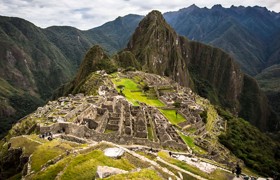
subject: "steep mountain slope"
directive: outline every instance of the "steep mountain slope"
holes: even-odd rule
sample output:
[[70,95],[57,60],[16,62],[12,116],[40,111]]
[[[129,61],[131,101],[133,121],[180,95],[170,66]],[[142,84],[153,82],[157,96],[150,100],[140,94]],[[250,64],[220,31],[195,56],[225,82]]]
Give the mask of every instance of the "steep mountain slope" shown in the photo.
[[43,30],[44,33],[50,42],[54,44],[68,60],[70,60],[72,65],[74,65],[76,71],[80,64],[80,61],[83,57],[84,55],[87,51],[93,44],[84,34],[83,32],[77,29],[72,27],[62,26],[53,26]]
[[[229,109],[234,113],[239,114],[250,122],[263,130],[274,129],[277,123],[273,120],[272,115],[265,96],[260,90],[255,80],[242,73],[232,58],[220,49],[214,48],[197,42],[189,41],[186,38],[178,36],[166,22],[159,11],[153,11],[144,18],[140,23],[130,41],[127,49],[132,52],[146,71],[162,75],[166,75],[183,85],[191,87],[201,95],[210,99],[214,103],[225,107]],[[274,124],[274,127],[268,126]]]
[[[17,18],[0,17],[0,63],[1,91],[1,99],[5,102],[1,106],[1,123],[8,124],[13,122],[10,121],[21,117],[34,110],[45,99],[51,95],[53,89],[58,87],[72,76],[74,68],[69,60],[65,58],[58,48],[48,41],[48,40],[41,29],[24,20]],[[1,128],[7,128],[4,124]],[[6,131],[1,131],[1,135]]]
[[279,102],[280,94],[280,65],[278,64],[279,65],[274,65],[264,70],[259,74],[256,77],[257,80],[261,88],[263,89],[269,100],[269,102],[273,110],[279,114],[280,114],[280,100]]

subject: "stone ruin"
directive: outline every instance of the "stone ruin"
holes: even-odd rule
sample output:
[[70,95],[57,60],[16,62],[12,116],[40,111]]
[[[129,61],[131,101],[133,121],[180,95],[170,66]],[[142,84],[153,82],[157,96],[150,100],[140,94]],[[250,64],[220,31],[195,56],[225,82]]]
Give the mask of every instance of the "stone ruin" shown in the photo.
[[[50,132],[54,134],[60,134],[76,136],[76,137],[89,139],[97,141],[105,140],[121,144],[135,144],[148,145],[152,147],[168,147],[183,150],[187,150],[186,145],[177,133],[174,128],[162,114],[155,108],[147,106],[143,104],[139,106],[132,106],[124,97],[120,96],[95,97],[81,96],[80,94],[79,98],[71,99],[67,99],[68,103],[74,102],[79,102],[79,105],[72,106],[74,108],[63,116],[65,121],[61,122],[54,122],[50,125],[44,124],[39,124],[39,129],[41,133]],[[153,140],[148,138],[148,127],[155,127]],[[61,98],[60,102],[56,102],[61,104],[65,99]],[[71,112],[74,116],[67,115]],[[55,109],[58,106],[54,105]]]

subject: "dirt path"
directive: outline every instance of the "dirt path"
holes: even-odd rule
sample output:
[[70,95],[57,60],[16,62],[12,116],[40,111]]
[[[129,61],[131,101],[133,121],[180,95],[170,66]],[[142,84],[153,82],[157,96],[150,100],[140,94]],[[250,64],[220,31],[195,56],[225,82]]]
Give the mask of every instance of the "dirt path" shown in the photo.
[[197,175],[185,170],[178,167],[165,161],[159,157],[157,157],[157,160],[173,168],[177,170],[185,173],[199,180],[208,180],[204,178],[198,175]]

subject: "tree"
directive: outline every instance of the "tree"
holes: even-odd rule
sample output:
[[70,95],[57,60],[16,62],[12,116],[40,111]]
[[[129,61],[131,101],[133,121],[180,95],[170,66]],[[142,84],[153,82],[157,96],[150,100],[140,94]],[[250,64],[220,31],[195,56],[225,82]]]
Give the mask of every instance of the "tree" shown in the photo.
[[176,101],[176,102],[173,103],[173,106],[176,108],[180,108],[181,106],[181,102]]
[[118,85],[117,88],[120,89],[120,93],[123,94],[122,90],[123,91],[125,87],[124,85]]
[[143,91],[146,92],[149,90],[149,87],[146,83],[143,88]]

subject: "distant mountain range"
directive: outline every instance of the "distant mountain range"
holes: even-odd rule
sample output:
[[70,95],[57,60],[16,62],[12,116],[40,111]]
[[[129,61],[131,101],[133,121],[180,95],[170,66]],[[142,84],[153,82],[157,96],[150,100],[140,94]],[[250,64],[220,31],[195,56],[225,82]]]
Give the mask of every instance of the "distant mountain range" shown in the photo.
[[[136,15],[127,15],[116,19],[101,26],[87,31],[82,31],[72,27],[64,27],[55,26],[44,29],[37,27],[31,23],[19,18],[0,17],[0,79],[1,87],[0,96],[1,100],[0,113],[1,132],[5,131],[6,127],[10,127],[12,122],[16,119],[32,111],[45,100],[50,97],[54,90],[72,78],[85,54],[89,48],[95,44],[99,44],[110,54],[114,54],[126,46],[132,34],[143,17]],[[277,66],[280,62],[280,32],[280,14],[269,11],[265,8],[257,7],[238,7],[224,8],[218,5],[210,9],[204,8],[199,8],[194,5],[175,12],[169,12],[164,14],[166,21],[181,35],[187,36],[191,40],[200,41],[223,49],[235,58],[244,72],[253,76],[257,75],[258,82],[266,82],[260,85],[265,91],[269,86],[273,94],[277,93],[277,89],[272,84],[279,87],[278,80],[280,79],[278,74],[279,68],[271,68]],[[278,104],[273,97],[272,104]],[[266,74],[273,74],[273,79]]]

